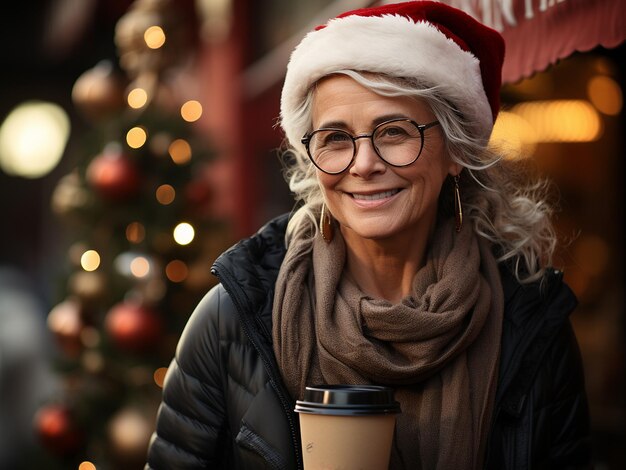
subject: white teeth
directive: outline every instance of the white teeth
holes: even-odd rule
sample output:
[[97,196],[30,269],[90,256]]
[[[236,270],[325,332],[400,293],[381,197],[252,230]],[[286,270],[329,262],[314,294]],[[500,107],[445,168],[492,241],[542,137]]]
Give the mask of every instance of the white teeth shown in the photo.
[[394,195],[400,191],[397,189],[393,189],[395,190],[391,190],[379,193],[366,195],[364,194],[360,194],[354,193],[352,194],[355,199],[364,200],[377,200],[382,199],[393,196]]

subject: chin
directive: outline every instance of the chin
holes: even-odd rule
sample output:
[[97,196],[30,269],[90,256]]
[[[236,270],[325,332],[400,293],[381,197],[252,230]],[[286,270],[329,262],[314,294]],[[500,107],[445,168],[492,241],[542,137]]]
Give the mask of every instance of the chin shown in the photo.
[[396,232],[388,224],[374,223],[362,223],[352,224],[349,226],[342,226],[342,232],[345,238],[353,238],[357,237],[362,239],[375,240],[384,240],[393,237]]

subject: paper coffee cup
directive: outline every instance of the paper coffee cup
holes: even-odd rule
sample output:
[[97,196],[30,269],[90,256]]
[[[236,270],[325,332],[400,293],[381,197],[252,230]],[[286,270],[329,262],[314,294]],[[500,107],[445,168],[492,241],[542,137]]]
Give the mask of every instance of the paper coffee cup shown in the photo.
[[297,401],[295,411],[299,413],[303,457],[305,470],[383,470],[388,468],[396,418],[400,410],[399,403],[394,400],[392,388],[369,385],[318,385],[306,388],[303,400]]

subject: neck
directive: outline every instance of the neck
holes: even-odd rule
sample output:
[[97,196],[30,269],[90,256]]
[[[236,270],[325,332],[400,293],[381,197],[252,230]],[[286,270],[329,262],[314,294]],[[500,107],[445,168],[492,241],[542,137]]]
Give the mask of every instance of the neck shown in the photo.
[[342,231],[346,245],[346,272],[355,282],[364,293],[374,298],[383,298],[395,304],[410,293],[413,279],[418,270],[425,264],[426,247],[429,239],[426,234],[422,237],[416,237],[412,234],[405,236],[401,241],[397,238],[378,240],[366,239],[356,236],[348,231]]

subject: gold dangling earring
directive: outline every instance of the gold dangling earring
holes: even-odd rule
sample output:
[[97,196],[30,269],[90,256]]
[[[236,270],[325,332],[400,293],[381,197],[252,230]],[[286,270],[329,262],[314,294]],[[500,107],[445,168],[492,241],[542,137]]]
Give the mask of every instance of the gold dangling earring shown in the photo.
[[319,226],[320,224],[320,233],[323,239],[326,243],[330,243],[332,240],[334,235],[333,230],[331,218],[330,214],[328,212],[325,204],[322,205]]
[[461,231],[463,221],[463,217],[459,187],[458,183],[460,178],[459,175],[454,175],[454,205],[455,219],[456,231],[457,233]]

